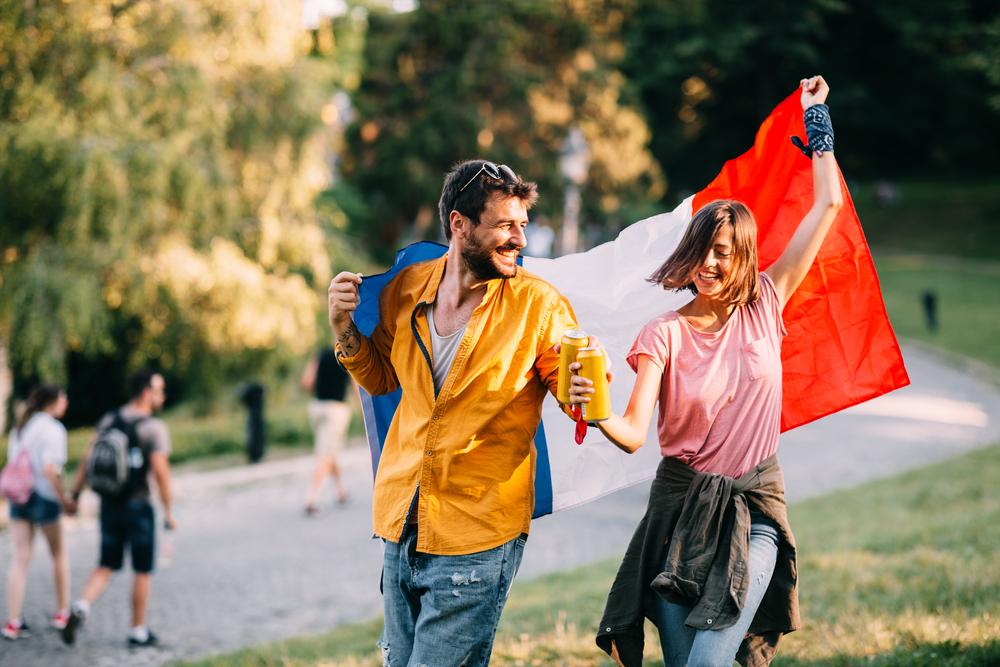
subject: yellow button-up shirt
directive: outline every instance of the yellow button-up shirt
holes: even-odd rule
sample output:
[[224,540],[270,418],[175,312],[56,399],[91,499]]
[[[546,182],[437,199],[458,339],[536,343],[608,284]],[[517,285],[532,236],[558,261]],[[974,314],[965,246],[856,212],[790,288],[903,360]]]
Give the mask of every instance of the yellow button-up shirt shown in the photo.
[[490,280],[482,303],[472,312],[448,375],[436,396],[432,373],[432,348],[425,308],[434,303],[448,256],[407,267],[381,291],[379,324],[353,357],[340,357],[344,366],[370,394],[385,394],[402,386],[402,398],[385,439],[376,474],[373,505],[374,532],[381,537],[398,543],[415,493],[419,490],[417,550],[442,555],[466,554],[493,548],[529,531],[534,502],[535,449],[533,443],[546,390],[555,394],[559,359],[553,348],[567,329],[575,328],[575,316],[569,303],[552,285],[520,268],[514,278]]

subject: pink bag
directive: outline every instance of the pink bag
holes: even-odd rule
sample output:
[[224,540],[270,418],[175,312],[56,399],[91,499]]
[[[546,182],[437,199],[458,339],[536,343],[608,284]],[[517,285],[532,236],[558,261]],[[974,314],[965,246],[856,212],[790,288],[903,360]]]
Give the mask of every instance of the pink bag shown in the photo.
[[34,485],[34,476],[30,458],[27,448],[22,448],[13,461],[9,461],[0,473],[0,493],[15,504],[23,504],[27,502],[31,495]]

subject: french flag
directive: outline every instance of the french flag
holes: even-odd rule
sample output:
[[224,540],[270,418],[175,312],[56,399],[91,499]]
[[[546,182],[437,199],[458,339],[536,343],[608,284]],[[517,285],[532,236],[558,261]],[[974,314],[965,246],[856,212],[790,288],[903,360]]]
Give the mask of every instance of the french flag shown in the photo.
[[[668,292],[645,279],[673,252],[695,212],[706,203],[719,198],[737,199],[750,206],[758,223],[760,267],[763,271],[776,260],[813,202],[811,162],[788,139],[805,135],[798,89],[770,113],[758,131],[753,148],[724,165],[719,175],[705,188],[670,211],[635,223],[623,230],[616,239],[585,252],[552,259],[523,257],[522,267],[552,283],[572,303],[582,330],[598,336],[610,355],[616,378],[611,387],[613,409],[620,415],[626,407],[633,383],[624,357],[641,327],[650,320],[691,300],[691,294]],[[886,314],[872,258],[847,188],[841,177],[845,203],[805,279],[782,313],[788,334],[783,343],[783,402],[781,429],[785,431],[909,384],[902,356]],[[611,445],[597,429],[590,429],[582,447],[574,443],[574,426],[551,396],[546,397],[536,437],[535,517],[572,507],[653,477],[660,458],[654,419],[644,448],[629,456]],[[401,250],[389,272],[363,279],[355,322],[364,335],[370,335],[378,320],[378,299],[382,288],[406,265],[442,256],[447,248],[437,243],[421,242]],[[361,390],[361,400],[374,470],[399,399],[399,392],[374,397]]]

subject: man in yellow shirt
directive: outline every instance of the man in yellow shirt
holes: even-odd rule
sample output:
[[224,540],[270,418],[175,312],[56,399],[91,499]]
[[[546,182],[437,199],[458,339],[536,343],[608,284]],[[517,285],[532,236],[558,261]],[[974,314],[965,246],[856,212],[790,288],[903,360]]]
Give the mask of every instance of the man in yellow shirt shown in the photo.
[[550,284],[518,267],[516,259],[524,244],[529,210],[537,199],[537,185],[522,180],[511,168],[478,159],[460,163],[446,176],[438,209],[449,245],[446,256],[404,268],[382,291],[379,306],[380,321],[370,337],[362,336],[352,320],[362,276],[345,271],[334,278],[329,289],[329,316],[340,361],[362,387],[375,396],[402,388],[402,398],[384,443],[375,480],[373,518],[375,533],[386,542],[382,577],[386,628],[380,641],[386,665],[428,664],[437,667],[487,665],[499,617],[522,555],[534,503],[535,451],[533,441],[546,391],[555,393],[559,360],[554,348],[565,330],[577,327],[571,305]]

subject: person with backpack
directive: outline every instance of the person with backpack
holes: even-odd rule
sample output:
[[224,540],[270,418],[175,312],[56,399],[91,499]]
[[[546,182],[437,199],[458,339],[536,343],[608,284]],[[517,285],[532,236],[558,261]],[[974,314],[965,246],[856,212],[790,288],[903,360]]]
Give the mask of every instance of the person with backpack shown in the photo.
[[69,600],[69,567],[60,518],[62,512],[71,510],[71,503],[66,499],[61,482],[61,470],[67,459],[67,430],[60,421],[68,406],[66,393],[56,384],[40,384],[30,391],[23,414],[17,421],[9,436],[7,465],[0,477],[0,486],[10,502],[10,528],[13,551],[7,578],[7,620],[1,632],[5,639],[14,640],[27,636],[28,627],[21,614],[36,527],[44,536],[52,555],[57,607],[51,625],[61,630],[67,624]]
[[65,644],[73,644],[78,631],[90,612],[91,607],[106,589],[114,572],[122,568],[125,549],[129,548],[134,577],[132,596],[132,623],[127,642],[132,647],[157,646],[158,638],[146,627],[146,612],[155,557],[155,518],[148,477],[154,475],[165,515],[164,526],[171,531],[175,526],[172,510],[169,461],[170,439],[166,423],[152,415],[161,409],[165,400],[165,381],[159,373],[143,369],[129,379],[130,403],[105,415],[97,424],[97,433],[78,472],[72,498],[78,499],[84,485],[89,484],[100,496],[100,518],[101,538],[99,566],[90,574],[80,599],[73,603],[68,621],[61,634]]

